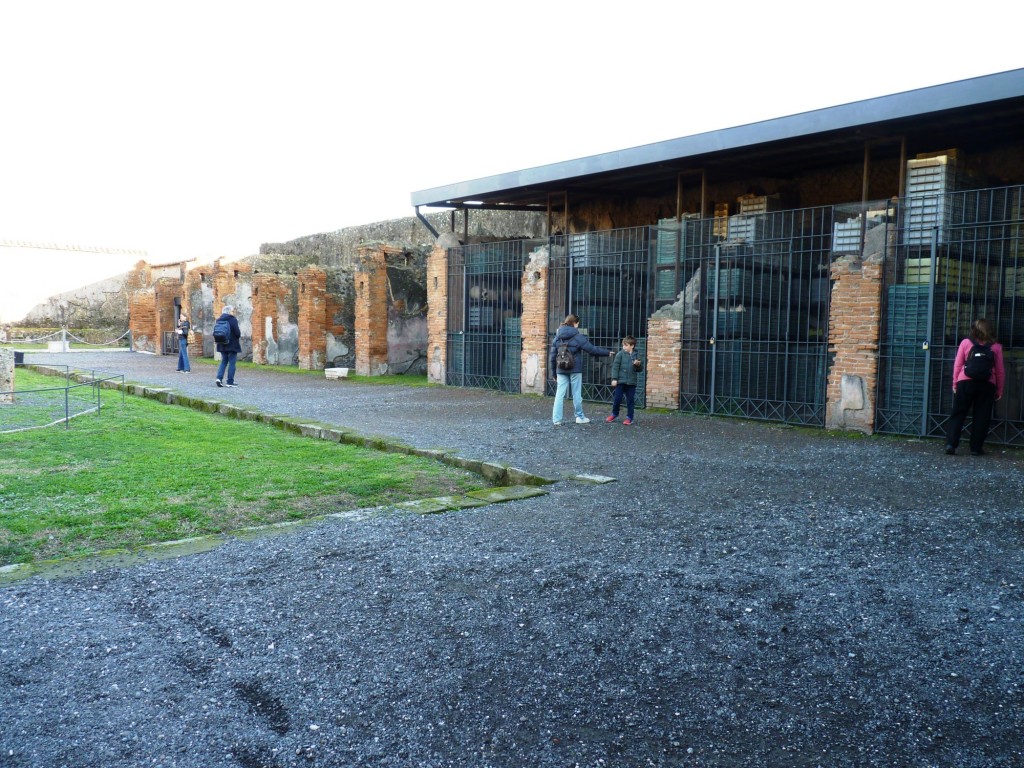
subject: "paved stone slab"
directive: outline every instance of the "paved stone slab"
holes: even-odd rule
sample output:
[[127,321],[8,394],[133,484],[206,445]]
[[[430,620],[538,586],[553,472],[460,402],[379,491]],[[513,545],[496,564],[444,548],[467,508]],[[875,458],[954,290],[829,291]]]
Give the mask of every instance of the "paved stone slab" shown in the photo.
[[585,482],[595,484],[605,484],[615,482],[617,482],[617,479],[609,476],[586,474],[572,476],[572,479],[582,482]]
[[466,495],[472,498],[484,500],[489,503],[497,503],[511,500],[528,498],[538,496],[546,495],[549,491],[535,486],[509,486],[468,492]]

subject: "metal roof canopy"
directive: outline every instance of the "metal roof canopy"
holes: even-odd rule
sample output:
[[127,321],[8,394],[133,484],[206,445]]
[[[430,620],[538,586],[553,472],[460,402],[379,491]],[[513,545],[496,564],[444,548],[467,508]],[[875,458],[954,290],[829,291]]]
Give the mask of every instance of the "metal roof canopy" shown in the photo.
[[1020,140],[1024,134],[1024,69],[1017,69],[774,119],[458,183],[411,193],[413,207],[546,210],[551,196],[568,194],[575,202],[598,197],[655,197],[675,192],[680,173],[703,171],[714,181],[729,181],[758,176],[784,179],[814,167],[863,162],[865,144],[878,144],[877,156],[899,155],[899,140],[905,138],[910,147],[926,138],[930,149],[986,147],[1010,140]]

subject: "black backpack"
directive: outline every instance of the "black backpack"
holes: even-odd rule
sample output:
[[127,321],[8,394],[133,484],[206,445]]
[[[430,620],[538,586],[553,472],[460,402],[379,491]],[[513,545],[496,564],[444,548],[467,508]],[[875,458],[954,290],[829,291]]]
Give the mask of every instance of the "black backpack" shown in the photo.
[[557,348],[555,360],[557,371],[570,372],[574,370],[575,366],[575,359],[567,341],[560,341]]
[[968,354],[964,367],[964,373],[971,379],[986,381],[990,380],[995,364],[995,356],[990,345],[986,345],[975,343]]
[[227,345],[231,343],[231,327],[227,317],[221,317],[216,320],[213,329],[213,338],[216,343],[222,345]]

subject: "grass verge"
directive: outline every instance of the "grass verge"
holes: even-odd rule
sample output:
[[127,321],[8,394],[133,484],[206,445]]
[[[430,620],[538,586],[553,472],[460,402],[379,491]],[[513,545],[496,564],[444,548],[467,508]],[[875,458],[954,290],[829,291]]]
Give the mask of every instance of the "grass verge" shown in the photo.
[[[85,415],[70,426],[0,435],[0,564],[25,563],[43,559],[73,556],[178,539],[428,497],[457,494],[487,486],[479,476],[425,459],[301,437],[259,423],[228,419],[129,396],[122,407],[120,392],[106,391],[102,416]],[[18,390],[52,385],[53,378],[18,370]]]

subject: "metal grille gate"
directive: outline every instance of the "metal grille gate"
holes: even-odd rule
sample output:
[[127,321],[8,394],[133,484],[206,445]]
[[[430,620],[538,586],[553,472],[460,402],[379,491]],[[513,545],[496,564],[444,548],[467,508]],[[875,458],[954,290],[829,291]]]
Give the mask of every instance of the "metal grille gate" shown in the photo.
[[533,241],[506,241],[493,243],[469,245],[448,249],[448,318],[446,383],[454,386],[477,387],[512,392],[520,392],[522,336],[521,321],[522,312],[521,289],[525,255],[537,243]]
[[952,404],[952,369],[959,342],[968,335],[972,321],[982,316],[992,321],[1003,346],[1006,375],[1003,399],[996,404],[989,442],[1024,446],[1024,229],[1024,186],[953,191],[957,182],[950,165],[917,161],[908,180],[908,196],[901,200],[890,237],[893,258],[887,259],[883,292],[883,322],[881,332],[876,428],[879,432],[924,436],[943,436]]
[[676,268],[678,297],[674,309],[682,319],[682,365],[680,385],[680,410],[824,426],[828,357],[829,276],[834,208],[822,207],[733,216],[728,218],[683,220],[676,233],[679,258]]
[[[649,293],[651,227],[639,227],[557,236],[550,238],[548,333],[550,339],[568,313],[576,314],[581,320],[580,327],[594,345],[616,351],[621,348],[621,340],[626,334],[637,338],[636,350],[641,358],[645,358],[647,320],[651,306]],[[609,402],[612,396],[610,381],[612,357],[601,358],[583,354],[583,396],[585,400]],[[638,407],[645,407],[646,372],[638,376],[635,402]],[[546,386],[547,395],[554,395],[555,385],[549,374]]]

